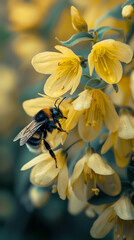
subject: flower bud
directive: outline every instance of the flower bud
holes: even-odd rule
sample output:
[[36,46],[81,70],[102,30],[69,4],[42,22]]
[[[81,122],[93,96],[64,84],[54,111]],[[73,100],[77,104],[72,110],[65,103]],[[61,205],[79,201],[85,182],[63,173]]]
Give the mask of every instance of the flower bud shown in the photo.
[[124,8],[123,6],[122,13],[123,18],[132,18],[132,17],[134,13],[134,8],[130,5],[126,5]]

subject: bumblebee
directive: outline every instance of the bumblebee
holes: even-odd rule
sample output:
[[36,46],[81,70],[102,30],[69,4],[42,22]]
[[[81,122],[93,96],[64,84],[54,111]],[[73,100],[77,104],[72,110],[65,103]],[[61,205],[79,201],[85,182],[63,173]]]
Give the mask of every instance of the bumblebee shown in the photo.
[[61,132],[65,132],[68,133],[64,130],[63,130],[59,121],[59,119],[65,118],[66,119],[67,119],[59,108],[60,105],[65,98],[62,99],[58,105],[57,107],[56,104],[59,99],[59,98],[55,101],[54,106],[54,108],[47,109],[43,109],[38,112],[34,117],[33,121],[32,121],[14,138],[14,142],[20,139],[20,146],[22,146],[25,144],[26,144],[29,150],[33,152],[38,152],[39,148],[40,149],[41,142],[43,139],[43,143],[45,147],[49,152],[49,153],[54,160],[56,161],[56,157],[55,154],[51,148],[49,144],[46,140],[47,134],[48,132],[52,133],[54,129],[56,129]]

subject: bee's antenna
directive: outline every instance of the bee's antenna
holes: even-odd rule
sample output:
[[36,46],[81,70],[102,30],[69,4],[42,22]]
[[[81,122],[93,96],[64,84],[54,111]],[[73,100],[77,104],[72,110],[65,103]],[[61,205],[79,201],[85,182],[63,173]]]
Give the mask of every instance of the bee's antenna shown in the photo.
[[58,110],[60,105],[62,102],[63,102],[66,97],[64,97],[58,105]]
[[57,108],[56,104],[57,102],[60,98],[57,98],[54,104],[55,108]]

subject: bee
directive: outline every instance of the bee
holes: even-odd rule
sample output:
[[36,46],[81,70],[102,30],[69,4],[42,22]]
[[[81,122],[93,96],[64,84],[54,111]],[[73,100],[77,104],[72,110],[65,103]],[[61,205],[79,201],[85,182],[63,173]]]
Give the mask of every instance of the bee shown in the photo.
[[46,142],[47,132],[52,133],[54,129],[56,129],[61,132],[65,132],[68,133],[64,130],[63,130],[59,121],[59,119],[63,119],[63,118],[67,119],[63,114],[59,107],[62,102],[65,98],[62,99],[58,105],[57,107],[56,104],[59,99],[59,98],[55,101],[54,106],[54,108],[47,109],[47,108],[41,110],[34,116],[33,121],[32,121],[14,138],[14,142],[20,139],[20,146],[26,145],[30,151],[34,152],[38,152],[38,149],[39,151],[42,140],[45,147],[49,152],[49,153],[51,156],[55,161],[57,167],[57,163],[55,154],[51,148],[51,147],[47,141]]

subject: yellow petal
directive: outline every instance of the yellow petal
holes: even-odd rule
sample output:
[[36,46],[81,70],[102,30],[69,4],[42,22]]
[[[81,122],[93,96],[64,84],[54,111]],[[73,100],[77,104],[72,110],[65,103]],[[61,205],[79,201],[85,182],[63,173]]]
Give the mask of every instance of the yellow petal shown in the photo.
[[119,138],[118,137],[115,143],[113,148],[115,156],[116,162],[119,167],[126,167],[128,164],[130,160],[130,158],[129,154],[132,150],[132,144],[131,140],[127,140]]
[[119,41],[114,41],[113,45],[113,49],[112,47],[111,51],[116,57],[118,59],[122,62],[128,63],[132,60],[133,54],[133,52],[130,46],[126,44]]
[[134,207],[131,202],[129,198],[126,196],[124,196],[120,198],[114,205],[114,209],[119,217],[120,218],[124,220],[134,220]]
[[51,159],[51,157],[49,153],[47,152],[45,153],[43,153],[34,158],[23,166],[21,169],[23,171],[28,169],[43,161]]
[[87,183],[85,184],[84,178],[84,174],[82,173],[77,179],[72,186],[73,190],[75,194],[78,199],[85,202],[90,199],[93,195],[92,193],[92,189],[94,185],[94,183],[93,179],[89,179]]
[[[23,102],[23,106],[24,110],[28,115],[32,117],[41,110],[45,108],[48,108],[49,109],[54,107],[54,104],[57,99],[58,98],[52,98],[48,96],[44,95],[43,96],[43,97],[32,99],[28,100]],[[70,104],[68,102],[64,101],[63,101],[60,106],[61,111],[66,111],[64,110],[68,108],[69,106],[70,108]],[[59,102],[63,99],[61,97],[58,102]]]
[[85,156],[81,158],[76,164],[74,168],[73,174],[71,178],[71,185],[75,184],[74,183],[82,173],[82,172],[84,168],[84,164],[86,160],[86,157]]
[[79,94],[79,95],[72,103],[75,110],[80,111],[86,109],[88,109],[90,107],[92,99],[92,95],[91,97],[90,92],[89,90],[84,90],[84,91]]
[[73,82],[72,87],[70,88],[72,88],[70,92],[70,96],[71,95],[74,93],[78,86],[80,82],[82,74],[82,68],[80,65],[79,68],[78,73],[75,78],[74,76],[72,80]]
[[92,227],[91,228],[90,233],[93,238],[102,238],[109,233],[112,228],[113,228],[115,220],[114,216],[116,216],[116,214],[115,214],[113,209],[110,207],[105,210],[104,211],[97,219],[94,223]]
[[87,142],[95,140],[98,136],[102,127],[102,120],[100,117],[100,120],[99,125],[97,129],[93,129],[91,125],[90,127],[90,125],[86,127],[86,123],[83,115],[82,114],[79,120],[78,126],[78,130],[81,138],[85,141]]
[[48,160],[50,161],[45,161],[41,162],[34,167],[31,172],[30,176],[30,180],[33,184],[41,186],[47,186],[51,184],[54,179],[55,179],[58,174],[60,170],[57,168],[56,167],[55,161],[53,160]]
[[74,29],[80,32],[82,32],[80,31],[86,32],[88,31],[88,27],[86,22],[83,17],[82,17],[77,9],[73,6],[71,6],[71,10],[72,24]]
[[107,139],[103,145],[101,150],[101,154],[105,154],[113,145],[117,137],[117,132],[113,133],[110,133],[110,134]]
[[[78,72],[76,76],[73,75],[73,72],[68,72],[64,75],[59,78],[57,73],[53,73],[47,80],[44,87],[44,92],[49,96],[54,97],[58,97],[62,95],[68,91],[72,88],[74,89],[71,92],[72,95],[73,91],[78,87],[82,73],[82,68],[80,67]],[[74,85],[74,81],[75,83],[75,87],[73,87]]]
[[68,205],[68,210],[70,214],[75,215],[79,214],[87,205],[87,203],[79,200],[75,195],[73,191],[71,189],[70,195],[70,199]]
[[100,188],[102,191],[111,196],[115,196],[119,194],[121,190],[121,184],[120,179],[116,173],[112,174],[114,175],[104,176],[104,179],[103,177],[102,182],[99,178],[99,175],[97,179],[97,184]]
[[107,71],[105,70],[104,65],[101,60],[102,59],[98,59],[98,62],[95,62],[95,69],[98,75],[106,82],[110,84],[114,84],[119,82],[121,79],[123,72],[122,66],[121,63],[117,60],[116,59],[114,60],[108,59],[110,58],[105,57],[105,61],[107,65],[107,69],[108,69]]
[[119,124],[119,118],[117,113],[112,103],[106,95],[104,96],[105,98],[105,108],[106,112],[105,110],[106,113],[104,117],[104,121],[107,128],[112,132],[114,132],[118,130]]
[[100,154],[95,153],[91,155],[88,160],[87,165],[90,169],[92,169],[96,174],[105,175],[111,175],[115,172],[114,171],[109,165],[105,163],[99,155]]
[[32,60],[32,64],[36,71],[40,73],[47,74],[51,74],[56,71],[56,70],[58,66],[58,62],[59,62],[63,59],[63,55],[61,53],[51,52],[42,52],[44,53],[40,53],[34,56]]
[[50,108],[54,107],[54,104],[56,99],[54,99],[44,95],[44,97],[37,98],[28,100],[23,102],[23,107],[25,111],[28,115],[33,117],[37,113],[42,109],[46,108]]
[[93,46],[93,50],[96,50],[97,48],[101,48],[101,47],[105,49],[106,49],[107,53],[106,51],[107,56],[113,60],[116,60],[117,59],[122,62],[128,63],[132,60],[133,54],[133,52],[130,46],[126,44],[119,41],[116,41],[112,39],[107,39],[102,41],[101,41],[97,43]]
[[58,193],[61,199],[64,200],[66,199],[67,192],[68,186],[68,170],[67,165],[65,162],[62,168],[59,173],[58,178],[57,187]]
[[120,123],[118,133],[119,137],[125,139],[130,139],[134,138],[134,116],[132,116],[128,110],[125,110],[121,113],[120,118]]
[[95,66],[94,58],[94,54],[91,50],[91,52],[88,56],[88,62],[89,66],[90,76],[92,76],[93,70]]
[[64,55],[64,57],[75,57],[80,63],[80,60],[78,56],[70,49],[66,47],[59,45],[57,45],[54,47]]
[[65,128],[67,132],[71,130],[77,125],[79,118],[81,114],[81,112],[79,111],[75,111],[73,107],[74,106],[71,106],[69,112],[68,117],[66,121],[66,125]]

